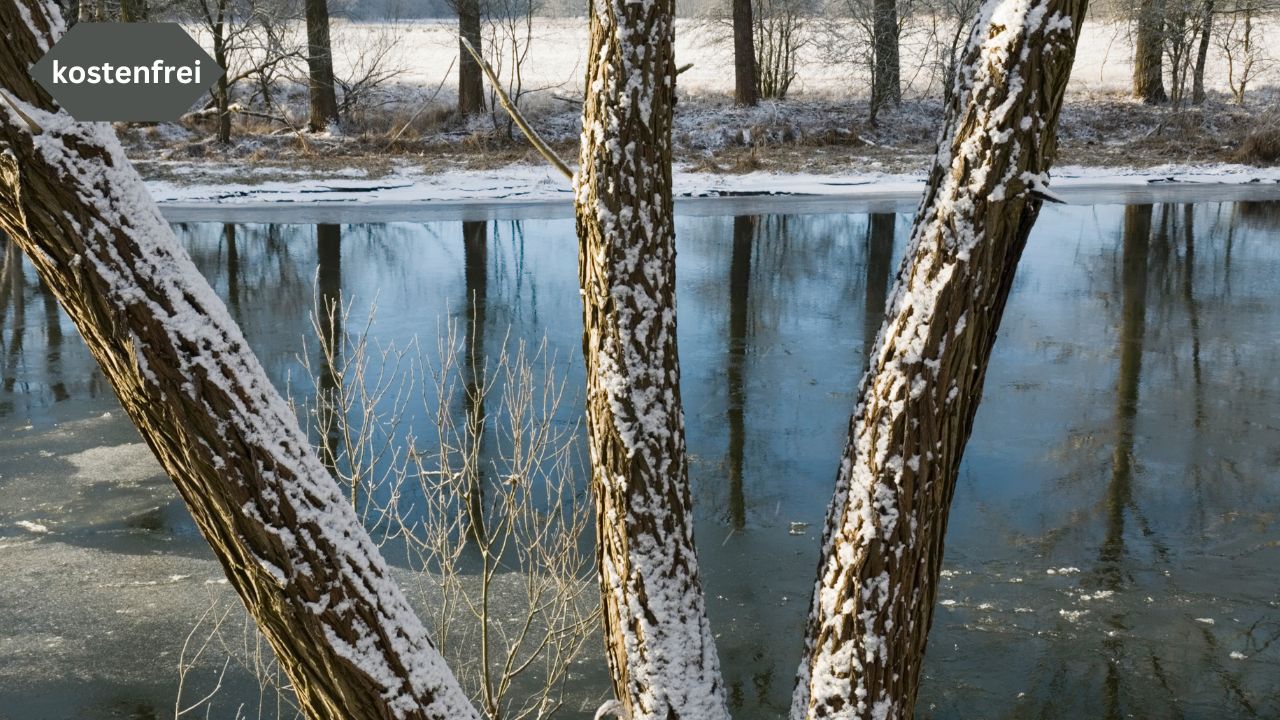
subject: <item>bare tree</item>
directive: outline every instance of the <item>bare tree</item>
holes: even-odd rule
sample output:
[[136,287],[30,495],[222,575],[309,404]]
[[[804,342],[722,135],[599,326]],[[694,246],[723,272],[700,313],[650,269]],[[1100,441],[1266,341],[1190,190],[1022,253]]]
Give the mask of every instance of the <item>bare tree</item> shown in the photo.
[[899,27],[896,0],[873,0],[873,26],[874,68],[872,80],[871,105],[870,116],[874,118],[879,108],[887,104],[898,105],[901,101],[901,83],[899,61]]
[[1192,103],[1196,105],[1203,104],[1205,97],[1204,78],[1214,21],[1214,12],[1215,4],[1214,0],[1201,0],[1200,32],[1193,74],[1192,87]]
[[812,4],[806,0],[757,0],[754,11],[754,44],[756,55],[755,64],[759,97],[784,99],[798,73],[799,53],[809,42],[809,22],[813,11]]
[[757,57],[754,38],[756,24],[753,20],[752,11],[753,0],[732,0],[732,18],[734,45],[735,90],[735,104],[739,106],[756,106],[759,100],[757,68]]
[[74,322],[124,408],[176,486],[231,583],[269,641],[291,679],[300,704],[310,717],[446,720],[478,717],[343,494],[314,453],[288,405],[279,395],[222,304],[182,248],[130,164],[107,123],[76,123],[29,77],[28,68],[55,42],[64,25],[55,5],[37,0],[0,1],[0,23],[9,33],[0,54],[0,228],[18,244]]
[[1021,252],[1037,216],[1056,142],[1056,125],[1086,7],[1086,0],[1036,0],[1014,3],[992,0],[983,7],[969,40],[937,156],[868,371],[861,384],[826,524],[818,573],[792,710],[792,718],[910,718],[913,714],[924,650],[936,595],[949,507],[963,451],[980,400],[986,367]]
[[458,16],[459,30],[459,59],[458,112],[464,115],[482,113],[485,109],[483,75],[480,65],[465,48],[464,41],[469,42],[478,54],[483,53],[482,40],[482,0],[447,0]]
[[671,176],[671,131],[676,79],[673,0],[634,3],[624,0],[592,2],[580,166],[574,180],[584,329],[583,344],[587,376],[587,424],[597,518],[597,556],[607,657],[616,696],[632,720],[714,720],[727,717],[724,686],[708,621],[694,546],[676,337],[674,260],[675,252]]
[[338,122],[338,108],[336,96],[333,63],[333,56],[330,38],[330,20],[327,0],[305,0],[306,31],[308,44],[307,61],[308,67],[309,115],[308,128],[314,132],[324,131]]
[[1269,54],[1267,45],[1261,37],[1262,31],[1260,24],[1266,11],[1272,9],[1266,0],[1235,0],[1222,8],[1224,17],[1219,31],[1215,36],[1227,62],[1227,81],[1234,102],[1238,105],[1244,105],[1247,91],[1251,84],[1272,65],[1273,59]]
[[1163,103],[1168,100],[1163,81],[1163,50],[1164,46],[1165,0],[1140,0],[1136,6],[1134,35],[1133,92],[1134,96],[1149,104]]

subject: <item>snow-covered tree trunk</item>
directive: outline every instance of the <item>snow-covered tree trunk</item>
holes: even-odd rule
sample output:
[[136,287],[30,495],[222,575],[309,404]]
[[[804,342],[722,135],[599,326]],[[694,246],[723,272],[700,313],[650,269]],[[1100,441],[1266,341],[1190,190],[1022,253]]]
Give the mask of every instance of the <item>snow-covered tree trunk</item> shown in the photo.
[[962,455],[979,401],[987,363],[1018,261],[1042,201],[1034,195],[1043,188],[1055,146],[1056,124],[1086,6],[1085,0],[991,0],[982,9],[962,59],[939,150],[868,371],[861,384],[825,528],[820,563],[792,709],[792,718],[911,718],[940,569],[948,512]]
[[673,212],[671,182],[671,133],[676,71],[673,55],[673,0],[599,0],[590,4],[590,42],[579,172],[574,178],[588,391],[588,429],[597,517],[597,550],[607,657],[617,697],[634,720],[714,720],[727,717],[723,681],[705,609],[693,539],[676,339]]
[[78,123],[60,111],[30,77],[29,68],[64,30],[55,5],[37,0],[0,0],[0,25],[7,33],[0,57],[0,228],[17,242],[72,319],[127,412],[178,489],[233,585],[288,672],[300,703],[312,718],[408,718],[448,720],[477,717],[377,550],[223,306],[176,240],[106,123]]

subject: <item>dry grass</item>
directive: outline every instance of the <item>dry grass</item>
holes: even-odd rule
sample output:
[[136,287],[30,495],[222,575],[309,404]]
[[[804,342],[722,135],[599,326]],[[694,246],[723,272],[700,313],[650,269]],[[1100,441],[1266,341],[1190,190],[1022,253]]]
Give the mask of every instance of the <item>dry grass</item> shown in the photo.
[[1272,125],[1257,130],[1247,135],[1235,154],[1234,159],[1239,162],[1261,166],[1274,164],[1280,160],[1280,125]]

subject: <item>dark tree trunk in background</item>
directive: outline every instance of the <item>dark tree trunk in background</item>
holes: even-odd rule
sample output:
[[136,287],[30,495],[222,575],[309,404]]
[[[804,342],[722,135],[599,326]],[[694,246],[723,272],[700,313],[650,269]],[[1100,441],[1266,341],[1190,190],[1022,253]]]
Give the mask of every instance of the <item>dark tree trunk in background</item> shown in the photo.
[[227,283],[228,307],[233,319],[239,322],[242,318],[241,300],[240,259],[235,224],[227,222],[224,226],[224,239],[227,261]]
[[483,72],[480,66],[463,45],[464,38],[483,58],[482,41],[482,21],[480,0],[456,0],[456,6],[459,22],[459,64],[458,111],[464,115],[483,113],[485,109],[483,78]]
[[892,213],[875,213],[870,215],[866,240],[866,287],[864,303],[864,370],[872,364],[871,356],[877,337],[877,331],[883,325],[892,269],[891,264],[897,215]]
[[694,544],[676,333],[675,300],[675,246],[671,177],[671,134],[676,78],[673,50],[674,0],[590,3],[590,33],[579,170],[574,176],[587,390],[587,425],[597,523],[597,554],[606,655],[615,693],[631,720],[719,720],[727,718],[723,680],[706,610]]
[[0,229],[16,241],[71,318],[135,426],[173,482],[229,580],[277,656],[305,713],[311,718],[449,720],[478,717],[413,612],[390,569],[308,442],[289,406],[274,387],[217,296],[194,265],[149,197],[107,123],[74,123],[31,79],[27,69],[55,42],[56,8],[38,0],[0,0],[0,24],[8,35],[0,47],[0,86],[27,111],[30,121],[7,109],[0,112]]
[[327,0],[305,0],[306,27],[308,43],[308,64],[309,116],[308,128],[314,132],[322,132],[338,122],[338,115],[330,33],[330,20]]
[[1033,0],[1021,5],[1004,4],[1003,13],[982,12],[991,23],[976,25],[960,65],[964,84],[946,110],[946,127],[868,372],[861,383],[828,516],[791,718],[910,718],[913,714],[940,571],[947,518],[962,456],[981,397],[986,368],[1018,262],[1042,202],[1032,195],[1034,182],[1044,182],[1056,147],[1056,126],[1086,8],[1085,0]]
[[487,317],[488,221],[468,221],[463,222],[465,297],[463,306],[465,312],[462,354],[463,402],[466,417],[465,452],[469,453],[465,466],[468,473],[466,506],[468,510],[469,530],[476,542],[482,545],[488,541],[484,517],[484,484],[482,456],[486,415],[483,389],[486,363],[485,332]]
[[732,15],[734,43],[735,89],[735,104],[739,106],[754,106],[758,104],[758,82],[754,41],[753,0],[732,0]]
[[[216,81],[212,91],[217,111],[216,132],[217,141],[222,144],[230,144],[231,120],[228,73],[223,72]],[[228,55],[224,12],[226,8],[226,2],[219,2],[215,21],[211,28],[214,59],[218,67],[228,68]]]
[[1168,98],[1163,83],[1164,16],[1164,0],[1140,0],[1136,8],[1135,53],[1133,68],[1133,95],[1146,103],[1153,104],[1166,102]]
[[744,382],[749,326],[749,296],[753,245],[759,216],[735,216],[729,276],[729,331],[726,376],[728,388],[727,401],[729,493],[728,498],[728,511],[731,527],[742,530],[746,524],[746,506],[743,481],[745,446],[745,414],[746,396]]
[[1192,101],[1193,105],[1202,105],[1205,100],[1205,94],[1204,79],[1208,53],[1210,46],[1215,4],[1214,0],[1204,0],[1202,8],[1201,29],[1195,65],[1193,70]]
[[1134,426],[1137,411],[1144,344],[1149,247],[1152,231],[1153,206],[1149,205],[1130,205],[1125,207],[1123,233],[1121,328],[1117,337],[1119,361],[1115,390],[1115,440],[1107,499],[1107,527],[1099,558],[1105,588],[1115,592],[1123,588],[1124,537],[1125,515],[1132,501]]
[[[314,316],[320,334],[317,363],[317,428],[320,434],[319,451],[321,461],[337,477],[338,459],[342,452],[342,439],[346,418],[342,400],[340,396],[338,371],[342,366],[342,357],[345,350],[342,303],[341,226],[334,224],[317,224],[316,229],[316,245],[317,265]],[[358,506],[358,487],[353,483],[349,490],[352,507]]]
[[901,90],[899,52],[899,33],[896,0],[874,0],[873,11],[873,42],[874,62],[870,114],[873,120],[881,107],[889,104],[897,106],[901,101]]
[[149,18],[149,10],[147,0],[121,0],[120,5],[120,20],[123,22],[146,22]]

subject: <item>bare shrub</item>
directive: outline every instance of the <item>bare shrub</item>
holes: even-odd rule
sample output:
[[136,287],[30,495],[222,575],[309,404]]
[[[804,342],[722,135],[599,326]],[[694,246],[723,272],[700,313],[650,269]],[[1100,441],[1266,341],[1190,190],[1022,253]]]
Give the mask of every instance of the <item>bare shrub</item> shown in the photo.
[[[507,341],[488,359],[451,323],[428,359],[415,340],[404,347],[379,345],[371,340],[374,311],[352,331],[350,306],[317,293],[313,324],[318,343],[301,358],[313,385],[312,398],[294,408],[313,429],[321,458],[350,491],[350,498],[390,559],[399,553],[408,567],[400,581],[422,604],[433,639],[482,713],[492,720],[547,718],[563,705],[567,681],[599,625],[590,534],[592,515],[585,488],[586,468],[579,451],[579,423],[558,417],[566,386],[544,342],[536,347]],[[180,686],[198,663],[234,665],[259,679],[261,706],[278,717],[292,717],[297,711],[277,663],[249,618],[228,624],[226,608],[214,606],[197,621],[179,662]],[[183,703],[181,686],[175,708],[182,716],[209,705],[221,687],[221,679],[197,701]],[[241,629],[238,643],[227,625]],[[420,421],[427,437],[414,434]]]

